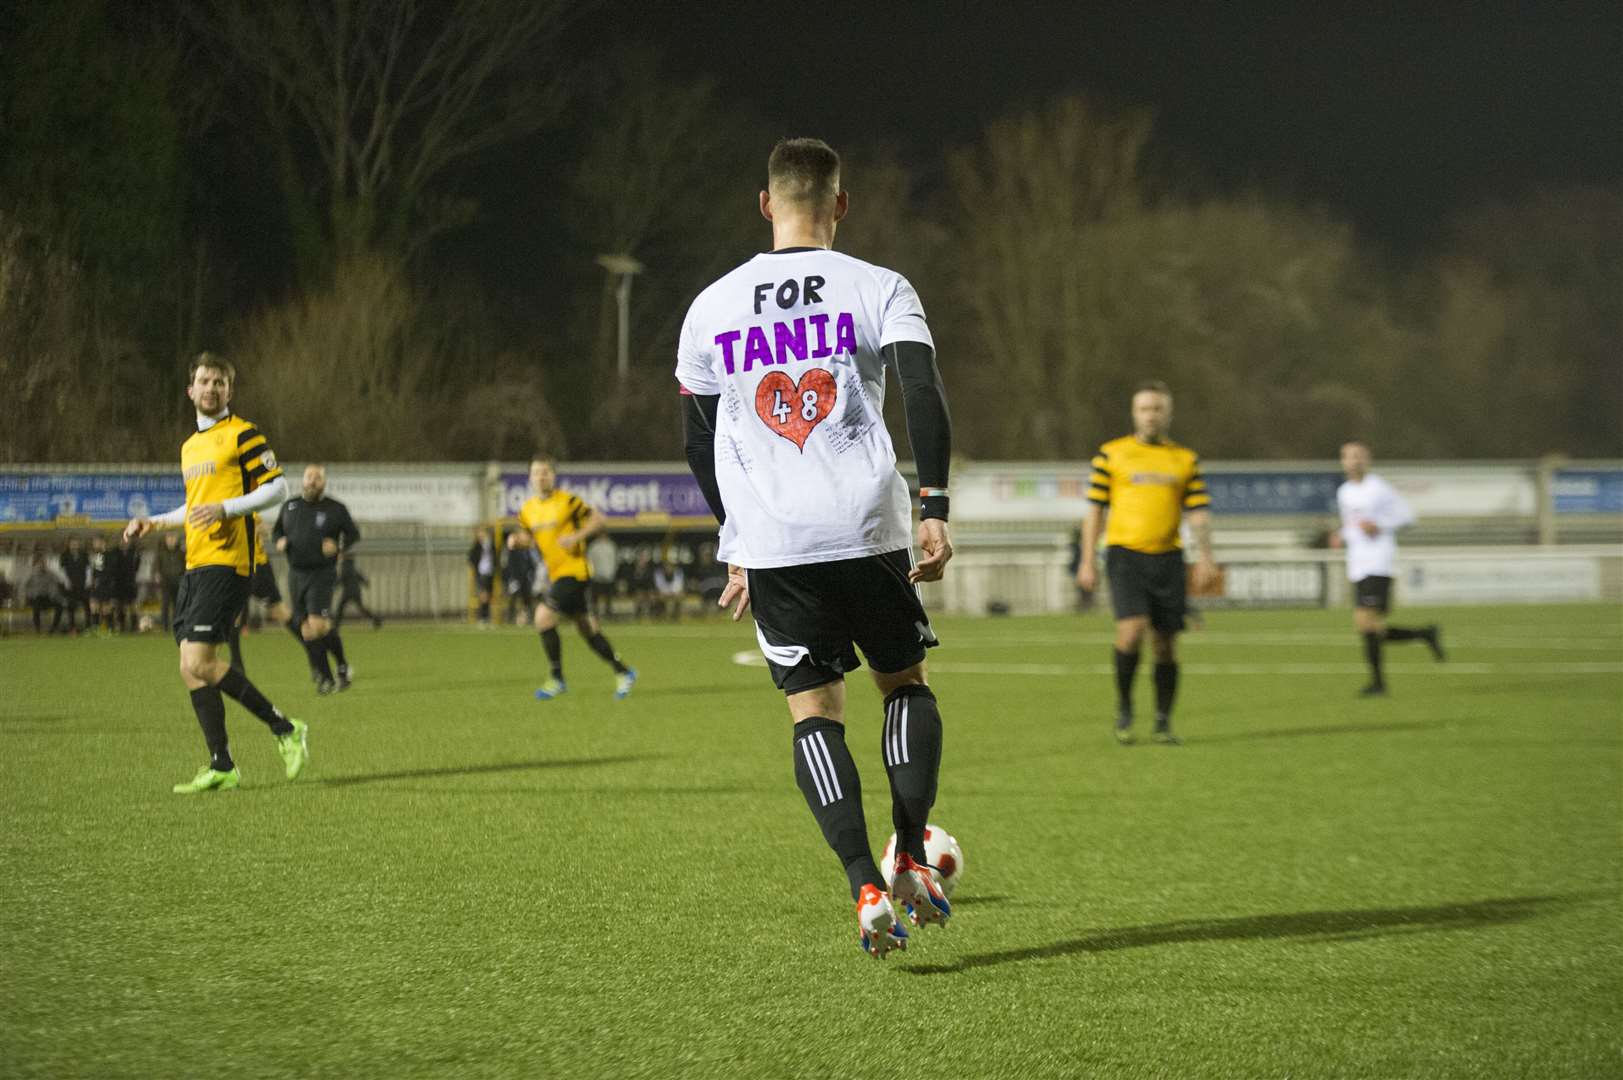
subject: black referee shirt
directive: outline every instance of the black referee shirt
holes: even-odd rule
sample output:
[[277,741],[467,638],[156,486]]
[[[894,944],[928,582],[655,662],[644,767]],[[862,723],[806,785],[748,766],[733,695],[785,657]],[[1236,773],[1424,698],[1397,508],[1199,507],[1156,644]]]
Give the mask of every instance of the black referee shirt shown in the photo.
[[347,550],[359,541],[360,533],[344,504],[326,496],[312,503],[301,496],[284,503],[273,529],[273,543],[285,537],[289,540],[286,552],[291,568],[310,570],[336,566],[336,556],[322,554],[322,540],[329,539],[337,540],[339,550]]

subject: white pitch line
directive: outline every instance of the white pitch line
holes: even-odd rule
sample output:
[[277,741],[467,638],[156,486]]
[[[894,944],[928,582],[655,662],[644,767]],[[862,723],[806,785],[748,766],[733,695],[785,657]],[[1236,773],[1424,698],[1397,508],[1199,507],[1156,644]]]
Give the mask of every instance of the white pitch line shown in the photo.
[[[1598,675],[1623,674],[1623,663],[1595,662],[1571,662],[1508,664],[1450,662],[1441,664],[1387,664],[1385,670],[1396,673],[1430,675]],[[1101,664],[1080,665],[941,661],[928,664],[931,673],[1018,676],[1069,676],[1114,674],[1113,666]],[[1186,662],[1181,664],[1182,673],[1193,675],[1345,675],[1366,673],[1366,666],[1358,663],[1219,664]],[[767,661],[757,650],[744,650],[733,654],[732,661],[740,666],[765,667]]]

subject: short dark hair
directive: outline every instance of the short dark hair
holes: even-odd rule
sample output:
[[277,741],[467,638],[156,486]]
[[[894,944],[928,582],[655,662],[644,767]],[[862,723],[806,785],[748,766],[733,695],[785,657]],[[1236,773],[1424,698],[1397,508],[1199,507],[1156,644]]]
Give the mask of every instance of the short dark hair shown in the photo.
[[1140,382],[1134,389],[1134,396],[1142,392],[1152,392],[1164,395],[1170,398],[1172,393],[1167,383],[1158,379],[1151,379]]
[[841,189],[841,160],[838,154],[822,139],[804,137],[782,139],[773,148],[768,161],[768,189],[778,197],[797,202],[814,202],[835,198]]
[[205,368],[220,371],[225,375],[228,383],[234,386],[237,372],[233,364],[221,354],[206,350],[197,354],[190,364],[188,371],[188,385],[195,380],[196,371]]

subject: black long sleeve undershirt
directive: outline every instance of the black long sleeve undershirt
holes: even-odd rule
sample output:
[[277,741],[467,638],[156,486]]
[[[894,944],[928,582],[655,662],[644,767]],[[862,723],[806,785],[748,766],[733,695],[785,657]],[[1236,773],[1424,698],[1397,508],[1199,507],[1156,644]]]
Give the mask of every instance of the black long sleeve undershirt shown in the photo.
[[687,461],[706,501],[719,524],[725,522],[726,515],[716,478],[715,461],[715,431],[720,395],[701,395],[687,394],[684,404],[685,448]]
[[[951,423],[943,385],[932,348],[921,342],[901,341],[884,346],[883,353],[887,363],[895,367],[901,385],[907,429],[921,488],[948,488],[951,450]],[[948,496],[921,497],[921,517],[946,519],[948,515]]]

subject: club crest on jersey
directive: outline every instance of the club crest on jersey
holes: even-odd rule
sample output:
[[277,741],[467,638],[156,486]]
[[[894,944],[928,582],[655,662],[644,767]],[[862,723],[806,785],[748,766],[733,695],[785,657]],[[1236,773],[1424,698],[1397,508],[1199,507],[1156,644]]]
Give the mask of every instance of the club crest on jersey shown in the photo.
[[773,371],[763,377],[757,387],[755,401],[757,413],[770,430],[795,444],[802,453],[806,442],[815,428],[830,414],[837,398],[837,384],[830,372],[821,368],[812,368],[803,373],[796,383],[784,372]]
[[738,344],[743,340],[741,372],[748,373],[754,366],[786,365],[793,359],[799,361],[845,356],[854,357],[857,351],[854,318],[848,311],[832,316],[820,313],[773,323],[770,332],[761,326],[752,326],[744,330],[732,330],[715,336],[714,341],[721,351],[723,364],[729,376],[739,371]]
[[315,526],[319,529],[324,527],[327,514],[323,511],[318,511],[315,516]]

